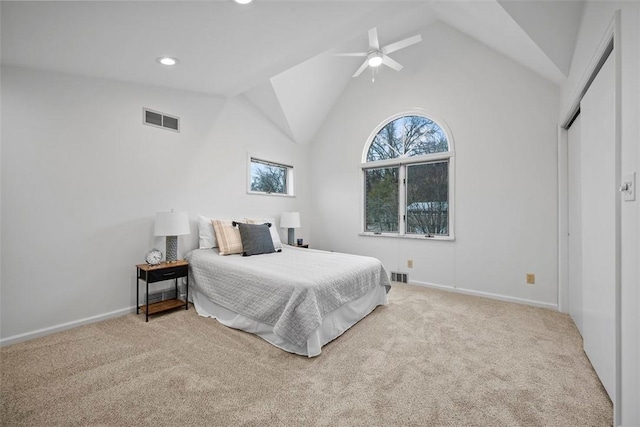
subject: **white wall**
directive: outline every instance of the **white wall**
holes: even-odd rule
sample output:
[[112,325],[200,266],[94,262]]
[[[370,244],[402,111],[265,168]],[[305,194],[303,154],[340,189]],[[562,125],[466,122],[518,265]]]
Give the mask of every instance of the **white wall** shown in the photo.
[[[569,75],[566,84],[562,86],[561,107],[562,111],[566,111],[580,89],[579,84],[588,71],[588,66],[596,54],[596,50],[613,18],[615,10],[621,10],[621,37],[616,42],[616,46],[621,49],[622,60],[620,65],[622,114],[621,121],[622,128],[621,139],[621,171],[623,175],[632,171],[640,172],[640,21],[640,3],[624,1],[590,1],[586,5]],[[640,317],[638,307],[640,307],[639,275],[640,255],[640,210],[636,202],[622,202],[621,207],[621,371],[621,394],[618,402],[621,409],[620,426],[640,426],[640,367],[638,361],[640,357]]]
[[[366,72],[351,83],[312,143],[312,168],[314,228],[311,243],[322,248],[371,255],[380,258],[389,270],[409,272],[410,282],[443,286],[554,307],[557,303],[557,148],[558,87],[504,56],[442,23],[437,23],[422,30],[423,42],[393,56],[406,67],[399,73],[383,67],[374,84]],[[456,241],[452,242],[359,236],[362,212],[360,160],[367,138],[375,127],[393,114],[419,107],[446,122],[453,134],[456,155],[455,198]],[[536,273],[536,285],[525,284],[526,273]],[[414,269],[406,268],[408,258],[414,260]]]
[[[296,234],[308,238],[308,211],[307,148],[293,143],[244,101],[206,95],[12,67],[2,67],[2,193],[1,340],[6,343],[95,319],[130,312],[135,305],[135,264],[144,262],[144,254],[154,246],[164,251],[164,238],[153,237],[154,212],[172,209],[187,211],[192,219],[192,234],[179,239],[179,256],[197,245],[196,217],[199,212],[226,218],[259,215],[277,216],[285,210],[301,210],[304,227]],[[297,198],[246,195],[247,152],[295,166]],[[181,133],[175,133],[141,124],[143,106],[181,117]]]

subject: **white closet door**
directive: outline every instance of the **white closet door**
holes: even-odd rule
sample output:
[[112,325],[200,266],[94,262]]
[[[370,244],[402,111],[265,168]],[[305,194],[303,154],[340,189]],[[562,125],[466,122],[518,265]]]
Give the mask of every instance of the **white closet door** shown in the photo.
[[580,137],[581,116],[578,116],[568,131],[568,226],[569,236],[568,241],[569,261],[568,265],[569,271],[569,313],[581,334],[583,334],[582,320],[583,316],[582,276],[582,187]]
[[584,349],[610,397],[615,402],[615,248],[616,243],[615,226],[616,187],[615,170],[615,112],[613,55],[610,56],[581,101],[581,121],[580,140],[582,187],[582,280],[583,316],[582,320]]

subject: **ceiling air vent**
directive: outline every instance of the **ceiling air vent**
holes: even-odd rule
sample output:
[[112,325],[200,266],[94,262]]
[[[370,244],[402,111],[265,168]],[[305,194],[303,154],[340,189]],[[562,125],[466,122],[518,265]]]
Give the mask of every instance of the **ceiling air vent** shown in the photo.
[[147,125],[158,127],[174,131],[179,132],[179,118],[145,108],[143,108],[143,123]]

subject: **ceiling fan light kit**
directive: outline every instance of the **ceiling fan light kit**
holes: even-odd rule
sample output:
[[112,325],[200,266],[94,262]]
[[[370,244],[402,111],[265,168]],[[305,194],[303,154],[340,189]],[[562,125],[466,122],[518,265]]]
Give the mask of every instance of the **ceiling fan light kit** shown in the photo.
[[367,61],[369,66],[372,67],[377,67],[381,65],[383,61],[383,56],[381,52],[380,51],[376,51],[370,53]]
[[357,77],[368,67],[374,69],[383,64],[397,71],[401,70],[403,66],[389,56],[388,54],[407,47],[422,41],[421,35],[415,35],[405,39],[390,44],[380,48],[378,38],[377,29],[374,27],[368,31],[369,43],[369,50],[365,52],[348,53],[336,54],[336,56],[352,56],[365,57],[366,59],[356,71],[352,77]]

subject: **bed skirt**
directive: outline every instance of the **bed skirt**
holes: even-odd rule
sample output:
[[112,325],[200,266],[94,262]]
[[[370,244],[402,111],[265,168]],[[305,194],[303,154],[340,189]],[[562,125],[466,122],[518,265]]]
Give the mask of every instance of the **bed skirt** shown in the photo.
[[273,345],[288,352],[310,357],[314,357],[319,355],[323,346],[341,335],[352,326],[371,312],[379,305],[387,305],[387,289],[383,286],[376,286],[363,296],[349,303],[345,304],[338,309],[325,316],[321,325],[308,337],[306,345],[298,346],[275,335],[273,331],[273,326],[254,320],[214,303],[196,289],[190,289],[189,293],[197,313],[201,316],[214,318],[224,325],[233,328],[242,330],[257,335]]

